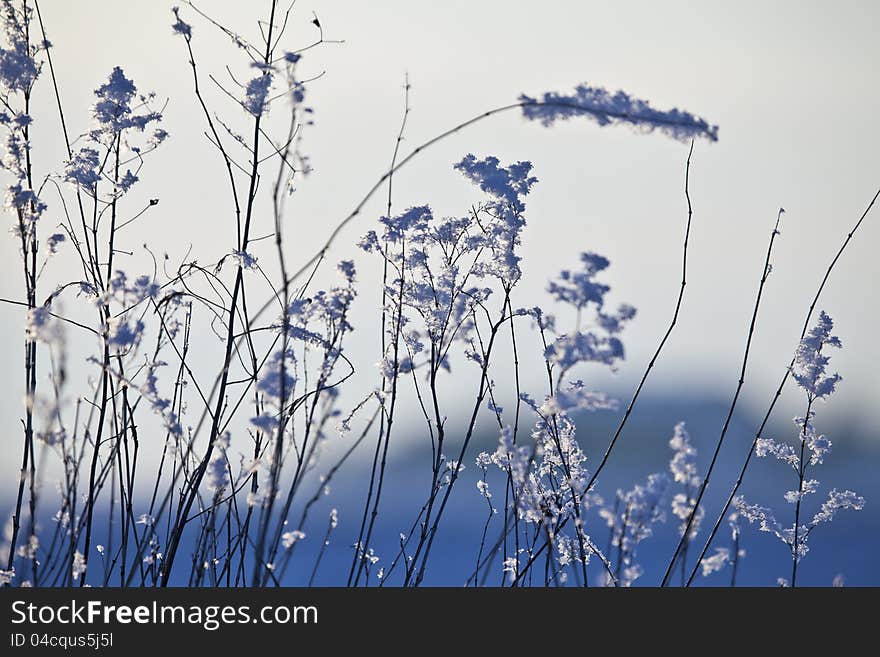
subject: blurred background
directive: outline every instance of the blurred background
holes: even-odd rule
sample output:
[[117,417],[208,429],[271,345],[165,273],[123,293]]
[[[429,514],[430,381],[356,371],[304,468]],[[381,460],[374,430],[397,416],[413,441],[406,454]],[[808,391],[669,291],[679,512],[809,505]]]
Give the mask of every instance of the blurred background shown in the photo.
[[[483,111],[514,101],[520,93],[566,92],[582,82],[647,98],[660,110],[679,106],[720,125],[719,142],[695,144],[689,188],[694,211],[687,289],[682,315],[600,485],[609,494],[666,467],[674,422],[686,420],[705,464],[734,390],[768,238],[780,206],[785,208],[741,400],[708,500],[708,519],[714,517],[791,357],[810,301],[833,255],[880,185],[877,117],[880,95],[873,73],[880,51],[874,32],[880,6],[872,2],[582,2],[560,1],[298,0],[287,37],[291,51],[316,39],[315,15],[332,43],[307,52],[300,67],[316,117],[303,136],[315,173],[299,184],[288,207],[287,243],[293,263],[309,256],[387,168],[404,107],[404,79],[409,75],[411,109],[402,152]],[[683,191],[687,144],[576,120],[547,130],[510,112],[470,128],[423,153],[395,177],[395,208],[429,202],[438,216],[462,214],[479,196],[450,166],[468,152],[497,155],[503,162],[530,160],[540,181],[529,197],[522,249],[524,276],[516,305],[544,304],[546,281],[588,249],[608,256],[613,299],[634,304],[639,314],[624,335],[628,358],[616,372],[584,372],[587,383],[627,402],[671,316],[680,280],[680,250],[687,211]],[[177,264],[187,258],[214,264],[232,249],[234,228],[221,162],[204,136],[183,41],[171,33],[171,3],[150,0],[69,2],[41,1],[70,131],[77,135],[89,129],[93,91],[118,64],[142,91],[156,91],[171,138],[150,158],[130,199],[132,214],[153,197],[161,201],[123,235],[132,272],[152,269],[143,244]],[[879,216],[870,214],[834,272],[818,305],[831,315],[845,348],[833,354],[832,367],[844,377],[837,394],[818,410],[817,427],[834,441],[834,450],[819,478],[827,488],[851,488],[868,498],[864,512],[845,514],[813,538],[813,553],[804,561],[803,584],[827,585],[840,572],[849,584],[880,584],[880,568],[871,557],[880,542],[880,485],[877,478],[880,341],[876,340]],[[368,369],[378,360],[378,263],[357,256],[353,244],[385,212],[381,193],[345,231],[329,255],[330,261],[356,257],[360,290],[350,348]],[[470,573],[473,532],[482,528],[483,503],[469,483],[457,492],[437,561]],[[223,81],[247,75],[247,62],[229,39],[183,6],[181,16],[194,26],[194,47],[201,69]],[[34,161],[40,176],[62,170],[65,157],[51,87],[44,78],[34,96]],[[742,583],[771,584],[787,571],[785,546],[753,529],[746,531]],[[428,453],[412,406],[391,464],[396,490],[428,485],[411,466]],[[20,446],[21,377],[9,376],[0,399],[1,436],[11,456],[1,467],[2,481],[14,482]],[[760,462],[750,472],[744,489],[752,501],[789,511],[780,496],[793,485],[783,465]],[[207,0],[197,6],[257,42],[266,3]],[[21,371],[23,313],[4,304],[0,364],[7,373]],[[620,414],[606,412],[581,419],[579,430],[585,450],[595,460],[607,443]],[[16,242],[0,240],[0,297],[21,297]],[[793,437],[792,416],[803,413],[803,396],[789,386],[775,412],[769,436]],[[412,506],[391,494],[382,526],[389,552],[413,514]],[[674,523],[642,548],[649,584],[668,555]],[[363,465],[355,463],[333,492],[336,506],[363,493]],[[72,378],[86,379],[85,359],[98,349],[89,339],[70,337]],[[454,376],[447,389],[451,407],[471,401],[474,392]],[[60,256],[47,272],[43,289],[68,276],[74,261]],[[540,354],[523,369],[535,396],[541,395]],[[236,114],[230,99],[213,87],[207,92],[213,110]],[[328,552],[328,564],[347,563],[351,549],[341,540]],[[256,234],[271,233],[271,214],[262,212]],[[271,261],[270,239],[253,249]],[[217,362],[206,345],[203,362],[209,371]],[[479,438],[485,449],[497,439],[491,432]],[[275,127],[283,130],[285,115],[270,115]],[[5,485],[1,498],[11,500],[13,486]],[[317,282],[333,281],[330,266]],[[50,214],[60,212],[50,194]]]

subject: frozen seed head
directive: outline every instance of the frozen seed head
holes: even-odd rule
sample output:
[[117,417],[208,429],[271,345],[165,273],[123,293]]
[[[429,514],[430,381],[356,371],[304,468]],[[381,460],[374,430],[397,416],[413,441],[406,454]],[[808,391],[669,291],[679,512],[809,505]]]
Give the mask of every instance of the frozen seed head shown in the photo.
[[540,121],[542,125],[549,127],[557,121],[583,116],[594,121],[601,126],[620,124],[628,125],[645,132],[657,131],[679,141],[702,137],[714,142],[718,140],[718,127],[686,111],[675,108],[668,110],[656,110],[648,101],[635,98],[623,91],[612,93],[603,88],[582,84],[577,86],[572,94],[562,94],[555,92],[544,93],[539,99],[523,94],[518,98],[523,104],[523,115],[530,120]]
[[838,374],[826,374],[826,368],[830,361],[830,356],[824,353],[827,347],[841,348],[842,344],[838,337],[831,334],[833,327],[833,321],[823,310],[819,316],[818,322],[801,340],[795,352],[794,362],[791,368],[792,375],[797,383],[811,398],[818,399],[824,398],[832,394],[842,377]]

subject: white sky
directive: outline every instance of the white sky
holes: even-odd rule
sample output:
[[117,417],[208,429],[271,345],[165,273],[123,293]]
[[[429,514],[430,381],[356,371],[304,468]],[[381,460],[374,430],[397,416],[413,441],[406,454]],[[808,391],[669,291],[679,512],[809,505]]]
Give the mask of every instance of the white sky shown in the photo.
[[[410,75],[412,111],[406,142],[410,147],[479,112],[514,100],[520,92],[567,91],[580,82],[625,90],[662,108],[680,106],[721,125],[718,144],[697,143],[690,187],[695,210],[688,292],[679,326],[656,372],[655,389],[721,395],[732,391],[769,232],[779,206],[787,209],[758,328],[746,400],[763,406],[788,361],[811,296],[831,256],[880,183],[876,28],[880,6],[872,2],[602,2],[486,0],[298,1],[288,48],[303,46],[315,35],[309,21],[316,10],[328,36],[346,42],[307,53],[301,72],[326,75],[308,87],[318,124],[307,132],[306,148],[317,171],[294,196],[287,230],[292,257],[309,253],[387,167],[402,108],[404,74]],[[529,201],[523,251],[526,274],[519,305],[541,302],[544,282],[561,267],[575,265],[579,251],[594,250],[613,260],[607,276],[617,300],[631,302],[640,312],[625,338],[630,357],[611,385],[603,374],[598,384],[624,388],[637,379],[669,318],[678,283],[681,234],[685,209],[682,188],[687,145],[577,120],[547,131],[512,114],[486,122],[425,153],[396,178],[396,208],[427,201],[440,214],[459,214],[477,197],[450,165],[467,152],[498,155],[503,161],[530,159],[540,181]],[[92,93],[116,64],[143,89],[170,99],[164,123],[172,138],[149,161],[130,203],[157,196],[161,204],[128,230],[125,243],[132,249],[145,242],[179,260],[191,245],[203,263],[215,262],[232,248],[232,228],[222,168],[202,133],[205,124],[192,95],[184,43],[171,33],[171,3],[154,0],[42,1],[71,132],[87,130]],[[880,402],[877,294],[880,214],[871,215],[837,269],[820,304],[833,316],[846,349],[832,361],[845,378],[833,409],[867,421]],[[35,98],[35,160],[38,173],[61,169],[64,153],[46,78]],[[242,73],[238,50],[185,7],[182,15],[194,25],[194,45],[202,70],[223,77],[226,62]],[[270,3],[206,0],[199,6],[245,34],[257,38],[255,19]],[[21,312],[1,307],[4,344],[0,364],[8,373],[21,371]],[[0,242],[0,296],[20,298],[20,271],[12,237]],[[333,251],[334,260],[353,256],[352,244],[384,209],[378,198]],[[14,377],[0,403],[4,429],[18,434],[21,388]],[[212,108],[234,116],[232,103],[211,92]],[[364,287],[376,279],[364,270]]]

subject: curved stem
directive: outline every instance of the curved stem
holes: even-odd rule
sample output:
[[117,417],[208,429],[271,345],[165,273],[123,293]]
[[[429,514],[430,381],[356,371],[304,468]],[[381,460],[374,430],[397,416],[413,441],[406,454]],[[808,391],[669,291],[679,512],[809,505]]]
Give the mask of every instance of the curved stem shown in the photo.
[[713,455],[691,510],[682,536],[678,543],[661,583],[664,587],[668,585],[675,563],[687,542],[701,503],[703,496],[708,485],[729,428],[744,382],[752,342],[764,287],[768,278],[771,268],[770,260],[776,236],[779,235],[779,225],[783,211],[781,208],[777,215],[776,221],[770,237],[761,277],[751,318],[738,382],[720,435],[715,447]]
[[[790,369],[794,362],[792,358],[773,397],[753,440],[732,490],[713,527],[687,581],[687,585],[690,586],[722,523],[724,518],[733,502],[742,483],[759,439],[760,439],[790,374]],[[878,189],[856,223],[849,232],[828,266],[808,309],[801,332],[800,339],[806,334],[811,318],[819,299],[832,272],[847,247],[880,196],[880,189]]]

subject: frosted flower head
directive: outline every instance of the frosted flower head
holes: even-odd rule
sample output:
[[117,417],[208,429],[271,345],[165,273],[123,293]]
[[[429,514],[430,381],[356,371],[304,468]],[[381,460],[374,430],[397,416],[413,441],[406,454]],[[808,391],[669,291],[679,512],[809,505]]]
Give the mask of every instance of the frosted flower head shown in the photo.
[[718,547],[712,556],[705,557],[701,562],[702,574],[704,577],[721,570],[730,562],[730,550],[727,548]]
[[559,365],[563,370],[567,370],[578,364],[592,362],[612,366],[618,361],[624,358],[624,345],[618,338],[602,336],[592,332],[576,332],[561,336],[546,348],[544,355],[549,362]]
[[840,491],[832,488],[827,499],[813,518],[810,525],[814,526],[823,523],[827,523],[832,521],[838,511],[847,509],[859,511],[863,509],[865,505],[865,498],[849,490]]
[[840,348],[842,345],[838,337],[831,334],[833,327],[833,321],[823,310],[819,316],[817,324],[806,334],[797,347],[791,371],[793,377],[797,383],[811,398],[818,399],[824,398],[832,394],[841,378],[837,373],[826,375],[826,368],[831,358],[822,352],[827,346]]
[[[18,213],[27,226],[34,224],[46,210],[47,206],[37,195],[33,190],[26,187],[26,183],[24,178],[20,178],[19,181],[8,186],[6,190],[6,206],[10,211]],[[16,226],[15,230],[19,230]]]
[[175,21],[172,25],[173,32],[182,36],[188,41],[192,38],[192,30],[191,25],[185,22],[180,18],[178,5],[171,8],[174,15]]
[[610,398],[606,393],[589,390],[581,379],[569,382],[567,386],[558,388],[553,396],[548,396],[539,410],[541,414],[546,416],[555,414],[568,413],[578,410],[594,411],[603,410],[616,410],[618,406],[617,400]]
[[674,481],[694,488],[702,483],[697,471],[697,451],[690,441],[690,436],[685,427],[685,422],[679,422],[675,427],[673,436],[669,441],[669,445],[674,454],[669,464],[669,468],[674,477]]
[[[31,8],[25,4],[23,11],[19,10],[10,0],[4,0],[0,6],[0,15],[3,19],[7,48],[0,48],[0,85],[10,92],[27,92],[32,86],[40,72],[40,64],[36,61],[35,56],[40,48],[29,43],[27,26],[31,18]],[[48,47],[49,43],[44,43],[43,48]]]
[[831,452],[832,442],[825,436],[813,432],[807,436],[807,446],[810,451],[810,465],[822,464],[826,456]]
[[542,308],[535,306],[528,309],[523,309],[523,313],[526,314],[532,318],[534,322],[534,327],[541,331],[556,331],[555,320],[555,316],[544,312]]
[[518,571],[519,567],[519,561],[517,557],[508,557],[503,561],[502,566],[503,572],[509,573],[510,582],[514,582],[517,578]]
[[246,85],[246,97],[243,104],[246,110],[256,118],[264,114],[268,108],[267,98],[272,82],[272,74],[269,72],[264,72],[251,79]]
[[39,306],[28,311],[27,315],[25,328],[26,334],[29,339],[49,344],[54,344],[58,343],[64,339],[63,327],[60,322],[55,319],[47,306]]
[[278,425],[278,419],[273,415],[268,413],[264,413],[250,419],[250,424],[257,428],[257,429],[266,433],[272,433]]
[[354,262],[351,260],[346,260],[338,263],[337,268],[348,283],[354,283],[356,272]]
[[155,299],[159,294],[161,287],[159,283],[149,275],[139,275],[132,281],[124,270],[116,270],[107,284],[107,292],[99,303],[107,303],[111,298],[124,307],[131,307],[147,299]]
[[82,552],[76,551],[74,555],[72,566],[72,577],[74,581],[78,581],[81,576],[85,573],[87,566],[86,560]]
[[153,132],[147,143],[151,147],[156,147],[162,143],[168,138],[169,134],[167,131],[161,128],[156,128]]
[[769,438],[758,438],[755,443],[755,454],[759,457],[765,457],[770,455],[785,463],[789,464],[795,471],[799,470],[800,459],[794,448],[790,445],[786,443],[781,443]]
[[562,270],[556,279],[549,282],[547,290],[557,302],[566,303],[580,309],[592,303],[599,307],[603,306],[605,294],[610,290],[610,286],[599,282],[595,280],[596,275],[609,267],[611,261],[600,255],[586,251],[579,256],[583,266],[580,271]]
[[145,329],[145,323],[141,320],[130,320],[123,316],[111,318],[107,323],[106,328],[107,340],[108,346],[113,349],[122,351],[131,349],[139,345]]
[[6,49],[0,48],[0,82],[8,91],[24,91],[29,90],[39,73],[40,68],[35,60],[29,53],[27,48],[20,44],[14,44],[12,48]]
[[297,542],[305,538],[306,534],[299,530],[293,530],[282,534],[281,538],[282,546],[286,549],[290,549]]
[[287,349],[286,353],[278,349],[269,359],[256,385],[257,391],[263,394],[274,403],[281,405],[286,403],[293,394],[297,381],[294,373],[296,365],[296,358],[292,349]]
[[738,517],[744,518],[751,524],[758,523],[760,531],[773,533],[781,537],[781,528],[772,510],[766,507],[747,503],[743,496],[738,496],[733,500],[733,505],[737,512]]
[[[604,311],[605,297],[610,290],[609,286],[595,280],[595,276],[608,267],[609,261],[600,255],[590,252],[581,254],[582,269],[578,271],[563,270],[557,278],[550,282],[547,289],[558,301],[569,304],[577,309],[579,319],[583,309],[589,305],[594,305],[596,328],[585,331],[579,330],[558,336],[545,350],[545,358],[565,371],[581,363],[601,363],[612,367],[625,356],[623,344],[617,335],[636,314],[635,308],[624,303],[615,311]],[[534,313],[541,329],[552,328],[552,322],[541,323],[543,315],[536,308]]]
[[214,443],[214,447],[207,468],[205,475],[205,481],[208,489],[216,494],[222,493],[229,486],[229,476],[226,455],[230,440],[230,435],[226,433],[217,438]]
[[47,246],[51,255],[57,253],[60,244],[64,243],[66,240],[66,235],[63,233],[56,233],[49,236],[46,241]]
[[129,191],[132,186],[139,180],[138,176],[131,172],[131,170],[127,170],[123,177],[119,180],[118,185],[119,190],[123,192]]
[[100,154],[93,148],[81,148],[79,151],[67,165],[64,170],[64,179],[88,190],[92,190],[101,178],[101,174],[97,172],[101,162]]
[[412,238],[415,234],[427,231],[429,223],[434,219],[430,208],[426,205],[411,207],[401,214],[391,218],[383,216],[380,220],[385,228],[382,239],[387,242],[399,242],[405,238]]
[[521,233],[526,224],[523,214],[525,210],[525,197],[538,179],[529,175],[532,167],[529,161],[519,161],[504,168],[497,157],[490,156],[480,159],[469,153],[453,167],[488,195],[489,200],[481,206],[484,213],[489,215],[488,223],[479,222],[480,234],[469,237],[467,243],[470,249],[485,247],[491,252],[491,260],[478,264],[474,273],[481,277],[492,276],[509,285],[515,284],[521,276],[520,257],[516,252],[521,240]]
[[709,124],[706,120],[695,116],[689,112],[674,108],[664,111],[653,108],[648,101],[635,98],[622,91],[612,93],[603,88],[581,84],[576,87],[573,94],[562,94],[555,92],[547,92],[539,99],[523,94],[518,99],[524,104],[523,113],[526,119],[540,121],[543,126],[552,126],[557,120],[567,120],[576,116],[585,116],[601,126],[625,124],[646,132],[658,131],[676,140],[689,140],[701,136],[715,142],[718,138],[718,126]]
[[149,123],[160,119],[161,115],[154,112],[139,114],[134,111],[131,104],[137,93],[137,89],[133,81],[127,78],[120,67],[114,67],[107,81],[95,91],[97,100],[93,108],[93,115],[99,126],[98,130],[92,133],[93,138],[97,138],[104,132],[115,135],[127,129],[132,128],[142,131]]
[[491,155],[479,160],[472,154],[468,154],[461,161],[454,165],[454,169],[460,171],[471,181],[492,197],[507,204],[518,212],[522,212],[525,208],[522,200],[529,192],[533,184],[537,182],[537,178],[529,175],[532,168],[531,162],[525,161],[516,162],[507,167],[502,167],[498,158]]
[[478,480],[476,485],[480,495],[487,499],[491,499],[492,495],[490,491],[489,484],[483,479]]
[[234,259],[242,269],[249,270],[257,269],[258,265],[258,258],[245,251],[236,249],[231,253]]
[[637,484],[629,491],[618,490],[615,504],[602,506],[599,513],[611,530],[611,543],[619,549],[624,567],[621,576],[621,583],[627,587],[643,573],[641,567],[634,561],[636,550],[639,544],[653,535],[653,528],[655,524],[666,521],[662,504],[669,482],[668,477],[662,473],[650,474],[644,483]]

